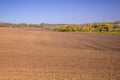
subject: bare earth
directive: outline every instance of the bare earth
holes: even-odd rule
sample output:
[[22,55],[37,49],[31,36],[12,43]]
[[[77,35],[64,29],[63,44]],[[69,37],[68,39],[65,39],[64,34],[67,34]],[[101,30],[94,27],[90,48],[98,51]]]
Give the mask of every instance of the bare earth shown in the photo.
[[77,33],[71,32],[56,32],[48,31],[40,29],[11,29],[1,28],[0,31],[0,80],[120,80],[120,35],[107,35],[99,34],[81,33],[75,32]]

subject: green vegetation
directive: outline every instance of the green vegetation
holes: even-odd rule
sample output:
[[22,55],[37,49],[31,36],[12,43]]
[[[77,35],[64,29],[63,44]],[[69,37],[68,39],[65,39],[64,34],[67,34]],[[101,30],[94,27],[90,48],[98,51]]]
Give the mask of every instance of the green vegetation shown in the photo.
[[111,34],[116,35],[120,35],[120,32],[95,32],[98,34]]
[[113,22],[109,23],[101,23],[87,24],[49,24],[45,23],[37,24],[28,24],[24,23],[18,24],[4,23],[0,23],[0,27],[11,28],[25,28],[30,27],[34,28],[32,27],[37,28],[44,28],[44,29],[57,31],[64,32],[89,32],[103,34],[120,34],[120,22]]
[[68,32],[77,32],[78,31],[78,27],[77,26],[73,26],[69,25],[71,26],[61,26],[54,28],[55,31]]
[[98,23],[94,24],[87,24],[79,26],[75,25],[72,25],[60,26],[53,28],[52,29],[52,30],[64,32],[92,32],[104,34],[120,34],[120,26],[116,24],[112,23]]

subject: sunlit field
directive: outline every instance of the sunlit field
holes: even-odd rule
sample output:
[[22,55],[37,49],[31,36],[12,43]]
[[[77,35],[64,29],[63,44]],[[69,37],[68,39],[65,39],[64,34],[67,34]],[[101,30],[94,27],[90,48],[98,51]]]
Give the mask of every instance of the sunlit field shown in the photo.
[[16,28],[11,28],[13,29],[7,28],[0,28],[0,80],[119,80],[120,78],[120,35],[116,35],[96,34],[87,33],[73,32],[64,32],[50,31],[43,29],[30,29],[22,28],[24,29]]

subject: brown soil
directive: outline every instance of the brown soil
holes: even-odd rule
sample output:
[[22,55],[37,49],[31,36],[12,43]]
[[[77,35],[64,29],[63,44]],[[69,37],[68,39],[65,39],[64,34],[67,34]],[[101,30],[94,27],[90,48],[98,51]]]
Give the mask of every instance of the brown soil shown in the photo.
[[48,31],[40,29],[11,29],[3,28],[1,29],[0,30],[0,80],[120,80],[120,35],[113,35],[93,34],[89,33],[69,32],[58,32]]

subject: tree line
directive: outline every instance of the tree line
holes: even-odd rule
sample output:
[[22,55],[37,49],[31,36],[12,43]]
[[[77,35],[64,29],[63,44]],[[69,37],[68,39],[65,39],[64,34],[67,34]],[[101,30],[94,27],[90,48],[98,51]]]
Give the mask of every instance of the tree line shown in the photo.
[[68,25],[62,26],[58,26],[54,28],[52,28],[52,30],[64,32],[120,32],[120,25],[112,23],[98,23],[94,24],[87,24],[79,26],[75,25]]
[[10,28],[8,27],[17,28],[24,28],[28,27],[43,28],[48,29],[56,31],[67,32],[120,32],[120,21],[115,21],[117,22],[105,23],[101,23],[87,24],[70,24],[72,25],[68,24],[44,24],[46,23],[42,24],[44,23],[40,24],[28,24],[24,23],[18,24],[4,23],[0,23],[0,27],[6,27]]

